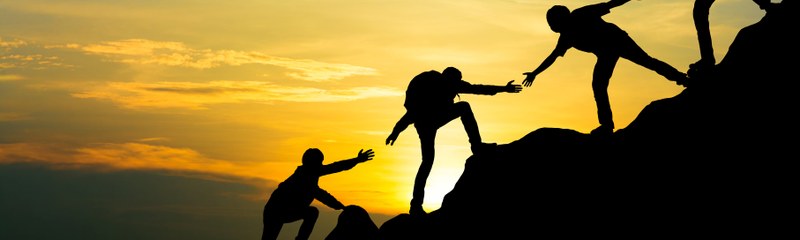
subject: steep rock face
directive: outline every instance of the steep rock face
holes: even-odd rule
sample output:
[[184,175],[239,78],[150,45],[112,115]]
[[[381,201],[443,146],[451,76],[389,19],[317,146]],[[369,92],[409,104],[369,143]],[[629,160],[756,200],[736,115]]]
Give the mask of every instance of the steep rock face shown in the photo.
[[797,14],[796,0],[785,0],[780,11],[770,12],[759,22],[741,30],[725,57],[707,77],[694,79],[689,88],[674,97],[655,101],[646,107],[630,125],[603,139],[569,129],[539,128],[514,142],[499,145],[496,151],[472,156],[467,159],[464,172],[451,192],[446,195],[441,208],[421,218],[402,214],[384,223],[380,230],[382,239],[462,239],[471,238],[510,239],[542,237],[596,237],[601,236],[638,238],[704,236],[767,236],[788,225],[782,218],[797,200],[793,193],[797,187],[793,164],[797,124],[795,90],[791,87],[798,78],[793,65],[798,57]]

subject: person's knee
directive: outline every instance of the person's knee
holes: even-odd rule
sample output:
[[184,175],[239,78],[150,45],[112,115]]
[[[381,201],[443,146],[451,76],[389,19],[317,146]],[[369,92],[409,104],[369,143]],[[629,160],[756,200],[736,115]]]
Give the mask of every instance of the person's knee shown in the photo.
[[471,115],[474,113],[473,112],[469,103],[467,102],[462,101],[454,104],[455,109],[457,112],[459,116]]
[[306,212],[306,219],[317,219],[319,215],[319,211],[316,207],[310,206],[309,206]]
[[469,110],[471,113],[471,107],[469,103],[465,101],[462,101],[454,103],[455,108],[462,111],[467,110]]
[[595,80],[597,81],[592,81],[591,85],[594,92],[602,91],[605,92],[608,87],[609,83],[609,81],[607,80]]

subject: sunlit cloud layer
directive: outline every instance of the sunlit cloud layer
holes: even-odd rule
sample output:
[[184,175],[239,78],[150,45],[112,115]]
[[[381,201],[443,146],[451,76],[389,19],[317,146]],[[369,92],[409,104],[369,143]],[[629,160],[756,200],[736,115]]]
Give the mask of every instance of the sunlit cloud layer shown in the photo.
[[260,167],[233,163],[221,160],[209,158],[191,149],[155,145],[133,142],[126,143],[109,143],[93,144],[87,147],[74,148],[49,144],[25,143],[0,144],[0,164],[25,163],[42,164],[59,169],[86,169],[102,171],[137,170],[147,170],[166,171],[213,179],[239,179],[243,180],[263,179],[264,173],[259,171]]
[[[0,74],[0,82],[8,81],[12,81],[23,80],[24,78],[23,76],[12,74]],[[4,65],[1,62],[0,65],[0,69],[2,69]]]
[[[69,67],[69,65],[59,62],[59,58],[54,56],[46,56],[39,54],[27,55],[15,54],[10,55],[6,55],[0,56],[0,69],[7,68],[23,68],[27,67],[41,69],[48,67]],[[2,77],[0,77],[0,81],[2,81]]]
[[371,68],[337,63],[328,63],[305,59],[295,59],[272,56],[257,52],[226,50],[193,49],[180,42],[171,42],[155,41],[144,39],[129,39],[118,41],[110,41],[97,44],[82,45],[78,44],[69,44],[58,46],[49,46],[50,48],[59,47],[80,50],[88,54],[102,55],[111,61],[129,64],[150,64],[186,67],[201,69],[213,68],[225,65],[236,66],[247,64],[259,64],[283,67],[297,72],[286,74],[292,77],[303,80],[319,82],[337,80],[356,75],[377,75],[377,70]]
[[26,42],[21,40],[2,40],[4,39],[0,37],[0,49],[8,50],[12,48],[15,48],[20,47],[26,45]]
[[305,87],[290,87],[273,84],[268,82],[250,81],[213,81],[205,83],[185,82],[112,82],[73,94],[76,98],[107,100],[126,108],[140,109],[147,108],[174,108],[205,109],[208,105],[226,103],[272,103],[276,101],[297,102],[335,102],[350,101],[374,97],[400,96],[404,93],[397,89],[373,87],[361,87],[338,90],[329,90]]
[[[16,53],[15,50],[30,44],[21,40],[4,40],[0,37],[0,64],[0,69],[23,68],[43,69],[49,67],[70,67],[70,65],[62,63],[58,57],[54,56],[48,56],[41,54],[24,54]],[[0,75],[0,81],[15,80],[22,79],[15,75]]]

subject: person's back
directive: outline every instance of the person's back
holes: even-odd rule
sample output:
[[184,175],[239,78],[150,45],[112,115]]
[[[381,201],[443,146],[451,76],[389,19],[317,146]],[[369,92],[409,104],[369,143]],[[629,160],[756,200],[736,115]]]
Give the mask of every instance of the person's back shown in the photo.
[[589,52],[608,51],[618,49],[617,45],[624,42],[622,40],[627,37],[627,33],[616,25],[601,19],[603,15],[610,13],[610,7],[605,3],[599,3],[578,8],[569,13],[569,17],[562,31],[560,32],[563,37],[572,41],[572,46],[579,50]]
[[298,166],[293,174],[285,180],[281,182],[272,194],[270,204],[280,205],[282,209],[287,212],[298,211],[310,205],[314,199],[314,189],[320,188],[318,186],[319,174],[311,172],[304,166]]
[[553,31],[560,34],[559,41],[559,52],[566,52],[570,46],[579,50],[592,53],[607,52],[617,52],[626,47],[630,42],[626,41],[629,37],[627,32],[623,30],[615,24],[605,21],[602,17],[610,12],[610,9],[615,6],[608,3],[600,3],[581,7],[571,11],[566,7],[562,5],[556,5],[550,8],[547,12],[547,21]]
[[416,75],[409,83],[406,92],[406,97],[404,103],[406,110],[413,114],[415,118],[419,116],[426,116],[445,108],[453,104],[456,91],[452,86],[448,86],[447,82],[442,79],[442,74],[434,70],[429,70]]

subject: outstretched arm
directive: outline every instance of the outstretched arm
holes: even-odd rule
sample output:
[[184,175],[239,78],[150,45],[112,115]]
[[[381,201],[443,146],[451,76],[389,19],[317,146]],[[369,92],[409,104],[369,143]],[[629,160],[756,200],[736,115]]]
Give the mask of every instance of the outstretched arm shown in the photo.
[[391,134],[387,138],[385,142],[386,145],[393,145],[393,144],[399,136],[400,133],[406,129],[409,125],[413,123],[413,121],[410,113],[407,111],[395,125]]
[[372,149],[365,150],[361,149],[358,154],[357,157],[350,159],[337,161],[330,164],[324,165],[322,167],[320,176],[325,175],[343,171],[351,169],[356,165],[365,161],[372,160],[375,154]]
[[521,92],[522,86],[518,84],[513,84],[514,80],[510,80],[506,85],[489,85],[471,84],[464,81],[459,88],[459,93],[477,94],[486,95],[494,95],[501,92],[516,93]]
[[538,74],[539,74],[545,70],[552,65],[555,61],[561,54],[558,53],[555,49],[544,61],[534,70],[530,72],[528,72],[522,73],[527,76],[526,77],[523,81],[522,85],[526,87],[530,87]]
[[607,2],[607,6],[610,8],[613,8],[624,4],[630,1],[631,0],[611,0]]

